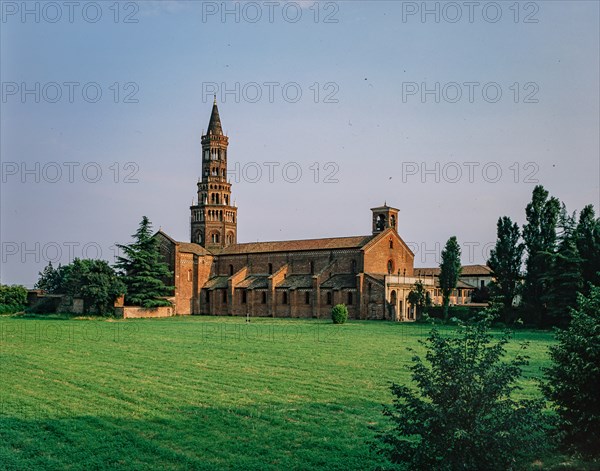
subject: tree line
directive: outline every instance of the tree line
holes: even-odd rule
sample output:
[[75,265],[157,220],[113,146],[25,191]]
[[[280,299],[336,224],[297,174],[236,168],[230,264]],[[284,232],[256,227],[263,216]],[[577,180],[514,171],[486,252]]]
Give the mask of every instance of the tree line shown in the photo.
[[[525,209],[526,222],[522,228],[508,216],[501,216],[497,222],[497,239],[486,265],[491,269],[494,280],[489,286],[491,304],[495,307],[498,321],[509,324],[519,320],[528,325],[543,328],[568,326],[570,316],[570,308],[575,306],[578,293],[589,295],[592,286],[600,286],[600,218],[596,217],[593,205],[587,205],[578,213],[569,213],[565,205],[540,185],[533,189],[532,199]],[[448,318],[450,295],[456,287],[461,273],[460,246],[454,235],[447,242],[441,254],[439,283],[442,294],[444,319]],[[420,313],[427,309],[427,301],[423,296],[423,287],[415,285],[408,300]]]
[[115,300],[120,296],[125,295],[125,305],[153,308],[172,304],[165,298],[171,295],[173,287],[167,284],[172,274],[167,265],[161,259],[158,240],[153,236],[151,221],[144,215],[135,234],[132,235],[133,243],[126,245],[116,244],[123,252],[123,256],[118,256],[114,267],[104,260],[82,259],[75,258],[70,264],[54,268],[50,262],[41,273],[35,287],[48,293],[65,295],[71,298],[82,298],[84,303],[84,312],[93,312],[103,315],[112,312]]

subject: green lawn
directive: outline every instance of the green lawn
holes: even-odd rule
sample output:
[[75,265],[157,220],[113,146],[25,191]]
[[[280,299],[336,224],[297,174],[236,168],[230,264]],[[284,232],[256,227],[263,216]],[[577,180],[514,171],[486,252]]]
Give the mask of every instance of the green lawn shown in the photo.
[[[410,355],[406,347],[420,348],[417,340],[427,337],[429,326],[380,322],[353,322],[340,326],[318,320],[254,319],[248,326],[241,318],[215,317],[187,317],[122,321],[29,319],[0,316],[0,469],[212,469],[285,470],[299,469],[356,470],[373,469],[378,463],[366,444],[373,434],[369,427],[384,425],[380,404],[391,401],[387,382],[406,382]],[[513,355],[521,341],[529,341],[530,366],[526,369],[522,395],[530,396],[538,394],[534,378],[540,376],[540,367],[547,363],[547,348],[553,337],[547,333],[519,331],[509,350]]]

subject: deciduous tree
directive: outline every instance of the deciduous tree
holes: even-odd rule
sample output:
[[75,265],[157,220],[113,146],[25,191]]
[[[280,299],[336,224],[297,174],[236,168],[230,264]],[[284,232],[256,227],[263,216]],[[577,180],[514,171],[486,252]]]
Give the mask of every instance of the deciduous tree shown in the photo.
[[411,375],[414,387],[392,384],[393,404],[384,408],[384,414],[391,422],[391,428],[377,436],[376,449],[388,459],[395,469],[417,470],[497,470],[518,469],[539,453],[544,445],[545,423],[542,414],[542,400],[516,400],[514,396],[523,366],[527,364],[527,357],[520,353],[507,362],[503,360],[509,338],[508,332],[498,341],[493,341],[488,329],[490,320],[486,319],[472,325],[462,326],[457,335],[446,337],[434,328],[427,339],[421,342],[426,350],[424,360],[416,355],[412,358]]

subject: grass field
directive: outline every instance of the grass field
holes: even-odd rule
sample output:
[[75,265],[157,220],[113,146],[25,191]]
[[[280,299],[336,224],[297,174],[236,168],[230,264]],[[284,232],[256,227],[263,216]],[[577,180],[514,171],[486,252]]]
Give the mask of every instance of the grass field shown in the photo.
[[[366,321],[337,326],[321,320],[254,319],[246,326],[244,319],[221,317],[185,317],[123,321],[0,317],[0,469],[135,469],[360,470],[373,469],[378,463],[366,443],[374,435],[369,426],[382,427],[381,404],[391,402],[388,381],[406,382],[411,347],[421,350],[417,340],[427,337],[429,326]],[[508,353],[513,355],[521,341],[529,341],[530,366],[526,368],[522,396],[538,395],[534,378],[540,376],[540,367],[547,364],[547,348],[553,337],[549,333],[518,331]]]

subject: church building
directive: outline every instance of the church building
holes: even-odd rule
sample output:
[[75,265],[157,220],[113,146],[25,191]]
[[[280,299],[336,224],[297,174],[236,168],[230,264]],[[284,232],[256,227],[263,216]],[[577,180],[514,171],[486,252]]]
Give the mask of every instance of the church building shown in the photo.
[[385,205],[371,209],[371,234],[359,236],[249,243],[237,243],[237,208],[231,200],[232,185],[227,180],[228,136],[224,135],[217,105],[215,100],[206,133],[202,137],[202,173],[197,185],[197,204],[191,207],[190,242],[177,242],[160,230],[156,235],[160,242],[160,249],[173,274],[170,284],[175,287],[173,300],[175,314],[328,318],[332,307],[337,304],[346,304],[351,319],[384,319],[402,321],[414,320],[415,316],[407,301],[407,296],[416,281],[413,268],[414,254],[398,234],[398,209]]

